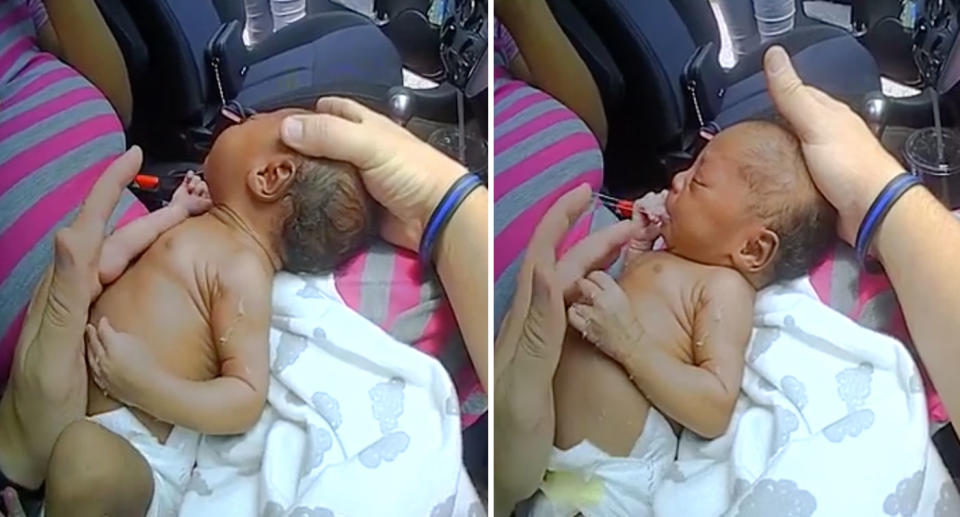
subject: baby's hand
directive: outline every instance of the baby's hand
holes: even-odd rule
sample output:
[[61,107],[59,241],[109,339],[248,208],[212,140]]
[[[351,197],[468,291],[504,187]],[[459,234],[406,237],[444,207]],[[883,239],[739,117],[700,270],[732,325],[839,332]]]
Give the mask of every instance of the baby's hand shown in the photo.
[[95,383],[105,394],[129,406],[137,406],[138,394],[143,392],[142,387],[144,382],[148,382],[149,373],[157,370],[157,366],[146,344],[138,338],[129,334],[118,332],[111,327],[107,319],[102,317],[97,327],[87,323],[85,335],[87,362]]
[[174,193],[171,200],[170,205],[176,205],[184,207],[190,216],[201,215],[211,208],[212,204],[209,194],[207,184],[197,175],[193,171],[189,171],[180,185]]
[[666,220],[666,210],[664,205],[666,194],[665,190],[658,193],[649,193],[635,201],[633,207],[632,220],[634,224],[633,234],[625,249],[625,266],[629,264],[636,256],[644,252],[651,251],[656,241],[661,235],[662,225]]
[[624,292],[610,276],[600,271],[594,271],[585,278],[578,281],[578,286],[581,292],[581,298],[568,309],[568,320],[575,329],[581,332],[585,339],[591,342],[613,359],[622,363],[630,349],[634,346],[644,333]]

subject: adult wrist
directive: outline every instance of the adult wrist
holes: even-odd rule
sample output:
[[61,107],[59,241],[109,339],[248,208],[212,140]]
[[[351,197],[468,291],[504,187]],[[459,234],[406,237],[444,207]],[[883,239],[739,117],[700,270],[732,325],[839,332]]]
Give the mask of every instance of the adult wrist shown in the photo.
[[426,195],[417,216],[417,223],[419,228],[425,229],[430,218],[450,188],[464,175],[468,173],[466,167],[459,163],[444,156],[445,161],[440,161],[428,174],[432,175],[435,179],[430,186],[426,187]]
[[[904,167],[888,154],[885,159],[867,167],[858,175],[864,179],[860,187],[855,191],[851,192],[852,198],[846,205],[837,208],[840,221],[851,221],[851,227],[855,230],[859,228],[870,207],[890,181],[904,171]],[[856,244],[852,241],[851,246]]]
[[[461,233],[461,221],[472,219],[471,213],[486,205],[487,201],[486,195],[487,191],[486,187],[481,185],[470,192],[452,215],[446,226],[437,237],[434,253],[435,262],[439,264],[441,260],[448,256],[457,239],[450,237]],[[471,238],[482,238],[485,242],[488,237],[486,233],[482,235],[471,235]],[[486,227],[487,221],[485,217],[482,224]],[[468,228],[463,231],[470,232],[472,228]]]

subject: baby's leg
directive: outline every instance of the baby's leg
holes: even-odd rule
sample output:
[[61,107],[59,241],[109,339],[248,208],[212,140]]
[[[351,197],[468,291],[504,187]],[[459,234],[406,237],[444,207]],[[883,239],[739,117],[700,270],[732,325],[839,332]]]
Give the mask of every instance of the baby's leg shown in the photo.
[[144,516],[150,506],[154,488],[151,467],[138,451],[124,439],[95,423],[82,420],[73,423],[66,428],[56,442],[50,460],[46,481],[45,515],[50,517],[69,516],[85,517],[116,516]]
[[105,240],[102,249],[99,269],[101,283],[105,285],[111,283],[119,277],[133,260],[141,254],[164,232],[186,219],[188,215],[186,210],[178,206],[170,205],[133,221],[117,230]]

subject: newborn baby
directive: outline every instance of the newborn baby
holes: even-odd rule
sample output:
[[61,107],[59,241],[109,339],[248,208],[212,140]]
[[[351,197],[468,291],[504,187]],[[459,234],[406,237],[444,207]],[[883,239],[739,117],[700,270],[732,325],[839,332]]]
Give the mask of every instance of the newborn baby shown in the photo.
[[[744,122],[721,132],[711,141],[689,169],[676,175],[668,192],[649,196],[635,204],[635,218],[646,224],[645,249],[662,232],[667,249],[641,253],[627,263],[618,283],[600,271],[579,282],[582,299],[568,310],[572,330],[568,331],[554,385],[556,416],[555,448],[536,514],[650,515],[653,492],[676,453],[675,424],[710,439],[726,432],[740,389],[745,350],[751,334],[755,292],[763,286],[804,275],[833,241],[836,214],[812,183],[795,136],[769,122]],[[578,489],[570,489],[569,477],[576,476]]]
[[[91,374],[87,408],[90,419],[129,441],[152,466],[154,485],[149,515],[176,513],[194,463],[199,434],[242,434],[256,423],[265,405],[268,382],[268,335],[273,275],[281,268],[294,272],[321,273],[331,271],[367,244],[376,231],[376,205],[366,192],[357,171],[349,164],[303,157],[280,142],[280,124],[284,116],[303,110],[283,110],[253,117],[224,131],[212,147],[204,166],[206,186],[191,176],[180,188],[171,205],[119,230],[105,242],[101,273],[106,281],[124,271],[92,307],[87,331],[88,365]],[[203,203],[205,188],[209,188],[210,211]],[[140,255],[125,272],[127,262]]]

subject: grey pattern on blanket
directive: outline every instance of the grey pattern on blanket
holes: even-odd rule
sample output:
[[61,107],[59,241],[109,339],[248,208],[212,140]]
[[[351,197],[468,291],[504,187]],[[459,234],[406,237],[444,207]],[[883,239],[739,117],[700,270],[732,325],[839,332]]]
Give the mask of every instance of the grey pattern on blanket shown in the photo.
[[780,329],[776,327],[760,327],[756,329],[752,342],[751,342],[747,360],[748,363],[753,363],[772,346],[773,342],[780,337]]
[[324,392],[316,392],[311,398],[312,405],[317,411],[328,423],[332,428],[336,430],[342,422],[342,417],[339,402],[332,396]]
[[782,378],[781,383],[782,390],[786,398],[792,402],[797,408],[802,410],[806,405],[808,400],[807,399],[806,387],[800,380],[793,376],[787,375]]
[[366,467],[371,469],[379,467],[382,461],[391,462],[409,447],[410,440],[409,436],[405,432],[397,431],[386,435],[364,449],[359,454],[359,462]]
[[455,499],[455,495],[451,495],[443,501],[437,504],[430,512],[430,517],[450,517],[453,515]]
[[305,283],[304,287],[297,292],[296,295],[305,299],[334,299],[318,288],[317,280],[313,278],[308,279],[304,279]]
[[912,476],[899,481],[893,493],[887,496],[883,504],[883,509],[886,514],[893,516],[911,517],[916,513],[919,503],[923,486],[923,470],[915,472]]
[[794,481],[785,479],[779,480],[764,479],[760,481],[741,503],[738,510],[737,517],[808,517],[812,515],[817,507],[816,499],[811,493],[798,487]]
[[303,474],[305,475],[322,465],[325,453],[332,448],[333,443],[333,439],[330,433],[325,429],[310,425],[308,425],[308,447],[307,456],[312,460],[304,463],[303,470]]
[[281,373],[284,369],[295,363],[307,346],[307,340],[301,336],[295,335],[288,332],[282,332],[277,347],[272,369],[277,374]]
[[284,508],[278,503],[274,501],[268,501],[263,510],[261,517],[281,517],[284,512]]
[[403,379],[395,377],[387,381],[379,383],[369,390],[369,395],[371,399],[373,416],[380,424],[381,432],[385,434],[396,429],[398,425],[398,419],[404,411],[404,393],[405,383]]
[[860,407],[865,403],[871,392],[871,384],[874,367],[870,362],[863,362],[856,367],[844,369],[836,375],[838,397],[846,403],[849,410],[852,411]]
[[875,416],[874,412],[870,409],[862,409],[851,412],[846,416],[824,428],[824,436],[831,442],[838,443],[848,436],[855,438],[874,424]]
[[791,434],[799,428],[799,421],[797,416],[790,410],[775,404],[774,409],[775,424],[777,432],[774,447],[774,452],[787,444]]
[[934,517],[952,517],[960,515],[960,495],[958,495],[956,488],[952,481],[948,480],[942,484],[940,491],[940,496],[935,506],[934,513]]

